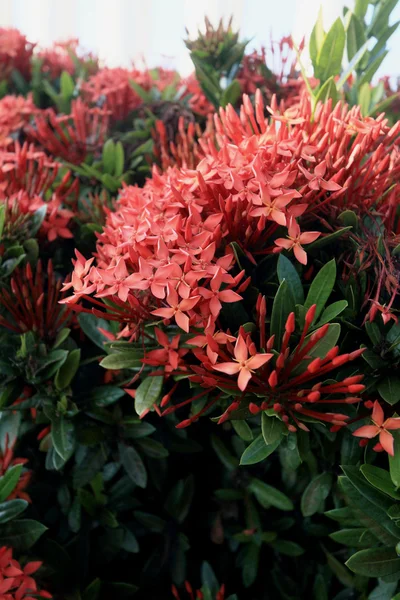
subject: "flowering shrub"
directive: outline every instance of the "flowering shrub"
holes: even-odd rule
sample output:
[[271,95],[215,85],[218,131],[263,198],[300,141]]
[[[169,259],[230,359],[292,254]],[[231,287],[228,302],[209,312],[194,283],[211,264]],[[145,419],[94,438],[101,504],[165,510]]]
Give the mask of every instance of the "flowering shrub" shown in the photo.
[[[399,369],[400,128],[397,95],[390,80],[372,81],[395,27],[390,21],[393,3],[377,0],[356,4],[325,33],[321,13],[310,37],[297,47],[290,36],[259,50],[249,49],[229,22],[211,25],[186,41],[195,69],[187,79],[165,68],[107,68],[72,40],[40,49],[15,30],[0,30],[0,560],[0,596],[3,600],[42,598],[97,600],[128,598],[223,600],[278,598],[393,599],[399,595],[400,380]],[[314,70],[309,78],[301,61],[306,42]]]

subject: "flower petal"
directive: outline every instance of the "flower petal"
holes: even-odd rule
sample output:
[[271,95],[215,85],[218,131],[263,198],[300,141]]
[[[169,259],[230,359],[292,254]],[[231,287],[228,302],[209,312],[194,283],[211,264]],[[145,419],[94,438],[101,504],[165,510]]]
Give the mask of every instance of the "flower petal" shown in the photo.
[[353,436],[358,437],[371,439],[376,436],[379,432],[379,427],[378,427],[374,425],[367,425],[361,427],[353,432]]
[[383,448],[390,456],[394,456],[394,439],[392,435],[387,431],[386,430],[382,430],[379,436],[379,441]]
[[378,426],[382,426],[384,419],[384,413],[382,408],[379,402],[376,400],[374,403],[374,405],[372,413],[372,419]]

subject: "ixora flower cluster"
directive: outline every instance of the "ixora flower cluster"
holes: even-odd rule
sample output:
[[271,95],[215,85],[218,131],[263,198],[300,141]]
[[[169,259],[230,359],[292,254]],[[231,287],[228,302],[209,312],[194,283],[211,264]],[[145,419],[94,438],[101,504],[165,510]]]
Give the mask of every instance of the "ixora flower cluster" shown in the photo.
[[[257,89],[255,109],[246,95],[238,116],[231,106],[214,118],[215,135],[198,141],[205,154],[195,170],[171,168],[163,174],[155,172],[143,188],[125,187],[98,240],[96,256],[86,260],[78,251],[73,274],[63,291],[73,288],[73,295],[63,301],[74,306],[80,299],[92,299],[96,313],[123,324],[117,338],[139,343],[144,349],[143,364],[157,368],[148,377],[163,375],[168,388],[159,405],[167,414],[199,398],[208,398],[201,409],[177,425],[185,428],[216,404],[224,409],[218,423],[222,423],[244,409],[250,415],[273,410],[290,432],[310,429],[302,420],[311,418],[330,423],[335,430],[344,426],[352,415],[331,410],[336,405],[360,404],[364,375],[352,364],[366,351],[357,344],[341,349],[329,315],[339,316],[348,307],[345,299],[324,307],[333,292],[337,271],[334,257],[317,271],[319,265],[311,266],[309,293],[304,301],[301,280],[309,261],[305,248],[330,247],[339,236],[349,237],[340,220],[346,211],[362,222],[374,208],[387,232],[387,246],[396,246],[396,209],[400,196],[397,180],[400,172],[398,145],[400,122],[390,128],[383,117],[363,119],[358,107],[318,105],[314,113],[307,97],[289,114],[273,102],[270,119],[264,115],[262,96]],[[373,292],[375,304],[363,301],[363,320],[370,323],[380,305],[383,277],[391,276],[390,307],[398,293],[397,272],[384,269],[375,283],[375,272],[368,284],[369,293]],[[266,291],[262,271],[275,273],[279,284],[268,315]],[[239,302],[245,316],[238,330],[232,325],[230,308]],[[353,435],[375,436],[383,422],[383,410],[373,426],[356,430]],[[393,455],[393,437],[385,429],[378,446]],[[177,403],[172,402],[188,379],[192,385],[187,399]],[[400,428],[400,419],[390,418],[387,429]],[[398,319],[387,307],[384,316]],[[327,374],[336,374],[336,380],[326,382]],[[159,410],[157,401],[144,408]],[[79,310],[91,312],[91,307],[79,305]],[[340,250],[345,252],[348,241],[344,239]],[[288,258],[275,255],[286,249]],[[156,343],[163,349],[146,350]],[[102,298],[109,300],[101,311]]]
[[[108,68],[72,40],[41,49],[16,30],[0,29],[0,600],[107,600],[111,598],[219,600],[324,599],[397,600],[400,596],[400,322],[400,147],[399,94],[390,78],[375,77],[397,25],[391,23],[392,1],[357,2],[325,32],[321,12],[310,37],[297,46],[290,36],[259,50],[251,50],[229,23],[210,24],[186,41],[195,71],[187,78],[163,68]],[[307,44],[313,72],[308,77],[301,56]]]

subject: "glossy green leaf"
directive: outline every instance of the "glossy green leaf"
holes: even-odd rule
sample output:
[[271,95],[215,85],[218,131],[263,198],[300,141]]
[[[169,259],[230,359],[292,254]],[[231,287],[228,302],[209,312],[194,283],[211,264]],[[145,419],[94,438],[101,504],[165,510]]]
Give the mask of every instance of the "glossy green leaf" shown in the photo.
[[298,304],[302,305],[304,302],[304,294],[302,284],[299,276],[295,268],[290,260],[282,254],[280,254],[278,259],[277,266],[277,273],[280,284],[285,280],[290,291],[293,297],[295,304]]
[[70,458],[74,450],[75,443],[74,428],[73,423],[64,417],[64,416],[60,415],[52,419],[51,434],[51,438],[55,449],[58,455],[62,458],[64,462]]
[[262,428],[262,433],[266,446],[274,444],[278,441],[280,441],[282,436],[286,430],[284,423],[278,418],[274,416],[269,416],[263,411],[261,424]]
[[0,544],[13,547],[16,551],[24,551],[30,548],[43,534],[47,529],[45,526],[37,521],[29,519],[22,519],[20,520],[12,521],[0,526]]
[[318,14],[318,18],[315,24],[311,33],[309,44],[309,52],[315,71],[317,63],[317,58],[320,52],[324,42],[325,34],[323,26],[323,21],[322,6],[321,6]]
[[332,76],[338,75],[340,73],[346,38],[346,36],[343,24],[339,17],[334,23],[326,35],[323,43],[316,60],[315,77],[322,82],[324,82]]
[[291,294],[289,292],[289,287],[285,279],[280,285],[274,299],[271,316],[271,324],[270,329],[271,335],[275,335],[274,348],[279,351],[281,346],[283,333],[284,333],[286,321],[290,313],[295,311],[294,301]]
[[389,455],[389,462],[390,476],[393,483],[396,488],[400,488],[400,431],[393,431],[392,434],[394,438],[394,455],[393,457]]
[[143,380],[136,390],[135,401],[135,411],[140,416],[158,402],[162,391],[163,381],[163,376],[149,376]]
[[134,484],[142,488],[145,488],[147,484],[147,474],[146,469],[140,456],[133,446],[127,446],[123,444],[119,444],[120,459],[127,474]]
[[263,460],[269,456],[279,445],[281,441],[280,439],[270,445],[266,445],[261,433],[246,449],[243,453],[240,460],[240,465],[248,465],[255,464]]
[[116,352],[108,355],[103,358],[100,364],[103,368],[113,370],[129,369],[140,368],[142,365],[141,359],[143,356],[143,352],[135,350],[131,350],[124,352]]
[[395,576],[400,578],[400,559],[393,548],[372,548],[367,549],[361,550],[352,555],[346,564],[352,571],[360,575],[364,575],[368,577],[380,577]]
[[309,517],[319,511],[323,506],[324,500],[328,497],[332,484],[332,477],[330,473],[322,473],[313,478],[304,491],[301,500],[301,510],[304,517]]
[[23,512],[24,512],[28,505],[28,503],[26,500],[18,499],[14,499],[0,503],[0,524],[3,524],[14,519],[18,516]]
[[313,305],[316,304],[315,322],[317,320],[323,309],[333,289],[336,278],[336,264],[334,258],[321,268],[321,269],[313,280],[311,285],[304,305],[307,310]]
[[15,488],[20,478],[23,466],[20,464],[16,464],[16,465],[9,467],[5,473],[0,479],[0,502],[4,502],[8,498]]
[[59,390],[62,390],[68,387],[75,375],[79,367],[81,354],[81,349],[75,349],[70,351],[67,358],[63,364],[57,372],[54,380],[56,388]]
[[357,16],[352,13],[349,21],[346,33],[347,35],[347,54],[349,62],[351,62],[353,58],[360,49],[366,42],[366,38],[364,28],[361,22]]
[[384,469],[374,466],[375,465],[363,464],[360,469],[362,473],[367,480],[370,484],[384,493],[389,496],[397,500],[400,500],[400,492],[397,492],[391,479],[389,472]]
[[228,470],[232,470],[237,468],[239,464],[238,459],[234,456],[233,456],[224,443],[218,436],[212,434],[211,439],[211,445],[218,457],[221,462]]
[[334,303],[326,307],[323,312],[318,322],[318,326],[321,326],[332,321],[347,308],[348,304],[347,300],[342,300]]
[[319,89],[314,98],[314,104],[317,104],[319,101],[323,103],[327,102],[330,99],[332,99],[333,106],[335,106],[338,100],[338,93],[335,78],[332,76],[323,83],[323,84]]
[[247,442],[249,442],[253,440],[253,433],[251,429],[245,420],[232,420],[231,423],[233,428],[237,434],[242,439]]
[[289,511],[294,510],[294,506],[291,500],[282,492],[274,487],[263,482],[258,479],[253,478],[247,488],[252,491],[260,503],[264,508],[268,508],[270,505],[283,511]]
[[391,405],[396,404],[400,399],[400,377],[394,374],[388,374],[377,384],[377,388],[380,395],[385,401]]

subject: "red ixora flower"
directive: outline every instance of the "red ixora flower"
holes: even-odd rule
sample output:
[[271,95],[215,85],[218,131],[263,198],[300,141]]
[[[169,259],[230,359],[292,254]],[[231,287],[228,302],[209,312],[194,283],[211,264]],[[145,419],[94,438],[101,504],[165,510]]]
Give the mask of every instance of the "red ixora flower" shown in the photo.
[[20,334],[32,331],[36,333],[44,340],[54,340],[59,330],[66,326],[71,318],[71,309],[60,304],[60,292],[62,285],[61,280],[57,280],[53,269],[52,262],[49,261],[45,273],[39,260],[34,273],[29,263],[24,267],[15,269],[13,276],[10,281],[10,291],[3,287],[0,294],[0,306],[4,307],[8,314],[0,317],[0,325]]
[[297,260],[302,264],[307,265],[307,255],[302,246],[304,244],[309,244],[315,241],[321,234],[320,232],[308,232],[300,233],[300,227],[292,216],[290,219],[288,230],[288,238],[279,238],[274,242],[279,249],[278,251],[284,249],[289,250],[293,249],[294,254]]
[[[201,590],[194,591],[190,583],[186,581],[184,585],[187,593],[190,600],[204,600],[204,596]],[[222,585],[215,597],[212,598],[212,600],[225,600],[225,585]],[[175,600],[181,600],[181,597],[175,585],[172,585],[172,593]]]
[[238,374],[238,386],[241,391],[244,391],[255,370],[267,363],[274,355],[270,353],[262,354],[254,353],[249,357],[248,348],[244,339],[241,335],[239,335],[234,348],[234,362],[226,362],[213,365],[213,369],[231,375]]
[[367,439],[371,439],[379,435],[379,442],[374,446],[374,450],[379,451],[385,450],[390,456],[394,456],[394,439],[390,431],[400,429],[400,417],[384,419],[384,412],[379,402],[376,400],[373,405],[372,417],[371,417],[373,425],[365,425],[353,432],[353,436]]
[[12,548],[4,546],[0,548],[0,600],[24,600],[49,599],[53,596],[47,591],[39,588],[35,580],[32,576],[43,564],[39,561],[28,562],[23,568],[17,560],[13,558],[13,552]]

